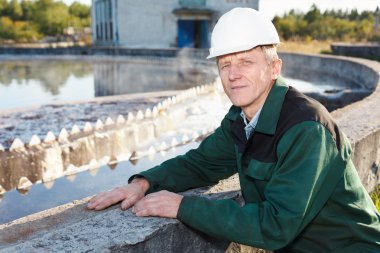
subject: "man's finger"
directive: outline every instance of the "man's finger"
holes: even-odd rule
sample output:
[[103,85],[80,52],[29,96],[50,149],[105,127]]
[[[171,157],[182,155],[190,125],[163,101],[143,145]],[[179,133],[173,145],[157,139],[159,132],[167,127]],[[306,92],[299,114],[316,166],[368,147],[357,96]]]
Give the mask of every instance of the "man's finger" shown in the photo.
[[130,198],[129,199],[125,199],[123,202],[122,200],[121,207],[124,211],[125,210],[129,209],[131,207],[135,204],[133,200]]
[[88,204],[87,207],[89,209],[101,210],[122,200],[122,194],[118,191],[113,190],[113,191],[99,193],[99,194],[91,199]]
[[151,208],[142,209],[136,212],[135,215],[140,217],[151,216],[157,216],[166,217],[162,214],[166,212],[165,211],[163,212],[162,208],[160,208],[154,207],[156,208],[150,207]]

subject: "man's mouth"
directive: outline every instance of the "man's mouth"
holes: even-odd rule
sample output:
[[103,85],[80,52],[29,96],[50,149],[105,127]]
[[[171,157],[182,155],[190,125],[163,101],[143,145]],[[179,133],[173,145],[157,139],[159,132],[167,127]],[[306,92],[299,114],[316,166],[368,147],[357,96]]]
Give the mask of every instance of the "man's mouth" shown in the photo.
[[231,87],[232,90],[237,90],[247,87],[244,85],[239,85]]

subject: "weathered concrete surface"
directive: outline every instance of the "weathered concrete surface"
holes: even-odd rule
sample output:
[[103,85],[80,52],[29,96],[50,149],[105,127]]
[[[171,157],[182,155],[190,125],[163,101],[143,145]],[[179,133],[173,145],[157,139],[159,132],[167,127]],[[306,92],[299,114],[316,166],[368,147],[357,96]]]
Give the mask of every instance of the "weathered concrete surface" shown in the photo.
[[[104,211],[87,211],[85,207],[87,199],[78,201],[42,212],[29,217],[22,218],[9,224],[0,225],[0,252],[8,253],[15,252],[206,252],[225,252],[229,242],[224,240],[216,239],[192,230],[175,219],[168,219],[151,217],[139,218],[129,211],[122,211],[117,205]],[[183,193],[187,195],[202,195],[206,197],[215,199],[234,198],[238,201],[240,197],[234,183],[228,183],[223,186],[225,192],[210,194],[221,190],[216,187],[210,189],[202,188]],[[233,177],[232,181],[237,180]]]
[[[380,164],[380,63],[363,59],[341,58],[344,60],[361,64],[375,73],[378,77],[373,77],[373,74],[369,75],[370,79],[374,80],[374,90],[371,95],[358,102],[349,105],[343,108],[336,110],[332,114],[338,124],[343,130],[351,141],[353,152],[353,160],[363,184],[366,188],[369,191],[373,190],[376,185],[380,183],[380,172],[379,168]],[[366,70],[365,75],[370,74]],[[351,71],[356,72],[355,68]]]
[[357,43],[353,44],[347,43],[332,43],[331,47],[333,54],[338,55],[351,56],[356,57],[360,57],[368,59],[376,60],[380,60],[380,44],[375,42],[373,43]]
[[[71,204],[53,209],[0,226],[0,252],[49,252],[53,251],[98,252],[218,252],[223,252],[228,242],[211,239],[191,230],[174,220],[151,218],[136,218],[129,212],[123,212],[116,207],[100,212],[94,212],[84,211],[84,204],[81,200],[78,204]],[[293,55],[294,59],[300,63],[305,70],[309,67],[309,71],[324,69],[334,72],[333,76],[337,78],[354,78],[351,81],[359,85],[364,85],[374,90],[373,94],[358,102],[332,113],[337,122],[349,138],[354,148],[354,161],[365,186],[369,191],[379,180],[380,120],[380,88],[379,83],[380,67],[379,63],[365,60],[340,57]],[[235,179],[231,184],[225,184],[214,186],[215,191],[226,192],[236,197],[236,192],[230,192],[229,189],[238,187],[238,183]],[[335,68],[333,62],[338,64]],[[333,63],[327,66],[327,62]],[[323,72],[319,73],[323,76]]]

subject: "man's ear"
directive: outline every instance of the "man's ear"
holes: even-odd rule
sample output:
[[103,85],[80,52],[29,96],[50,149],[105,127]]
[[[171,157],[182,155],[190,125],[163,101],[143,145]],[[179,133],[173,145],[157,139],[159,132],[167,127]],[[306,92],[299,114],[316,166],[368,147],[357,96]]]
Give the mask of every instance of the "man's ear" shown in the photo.
[[274,60],[272,64],[272,68],[271,79],[274,80],[275,80],[280,76],[282,67],[282,61],[281,59],[277,59],[275,60]]

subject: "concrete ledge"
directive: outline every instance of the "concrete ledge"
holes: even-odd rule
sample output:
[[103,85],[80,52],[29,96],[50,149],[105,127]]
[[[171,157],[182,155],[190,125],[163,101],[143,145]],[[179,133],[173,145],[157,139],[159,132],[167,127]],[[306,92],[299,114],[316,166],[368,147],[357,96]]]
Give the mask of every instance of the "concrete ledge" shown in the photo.
[[[122,252],[221,252],[225,252],[229,242],[224,240],[216,239],[192,230],[175,219],[169,219],[150,217],[140,219],[129,211],[123,211],[117,206],[98,212],[85,210],[86,199],[38,213],[30,217],[22,218],[9,224],[0,225],[0,252]],[[184,195],[202,195],[212,199],[235,198],[239,196],[237,191],[229,191],[217,194],[207,194],[208,188],[201,188],[184,193]]]
[[376,60],[380,60],[380,44],[378,43],[358,43],[354,44],[344,43],[335,43],[331,45],[331,49],[333,53],[333,54],[338,55],[351,56],[356,57],[360,57],[368,59]]
[[[116,207],[100,212],[94,212],[84,211],[84,200],[49,210],[0,226],[0,252],[40,252],[63,251],[90,252],[211,252],[223,252],[227,247],[228,242],[209,238],[184,226],[175,220],[169,219],[147,218],[135,218],[129,211],[123,212]],[[379,83],[380,71],[380,64],[372,61],[342,57],[320,56],[313,55],[283,54],[285,65],[290,62],[287,75],[292,77],[297,74],[315,71],[320,74],[313,77],[341,78],[353,84],[373,89],[373,93],[364,99],[332,113],[334,118],[351,140],[354,150],[353,158],[363,183],[369,192],[379,181],[380,145],[380,87]],[[231,185],[235,188],[239,186],[236,179],[232,184],[227,184],[218,185],[213,189],[224,194],[206,195],[213,198],[231,198],[236,196],[236,191],[231,191]],[[188,194],[205,194],[205,189],[196,189]]]
[[371,95],[358,102],[349,105],[343,108],[336,110],[332,114],[338,124],[343,130],[351,141],[353,152],[353,159],[363,184],[368,191],[372,191],[376,185],[380,183],[380,173],[379,169],[380,163],[380,78],[380,63],[362,59],[342,58],[347,61],[353,61],[362,65],[376,73],[377,77],[374,83],[374,90]]

